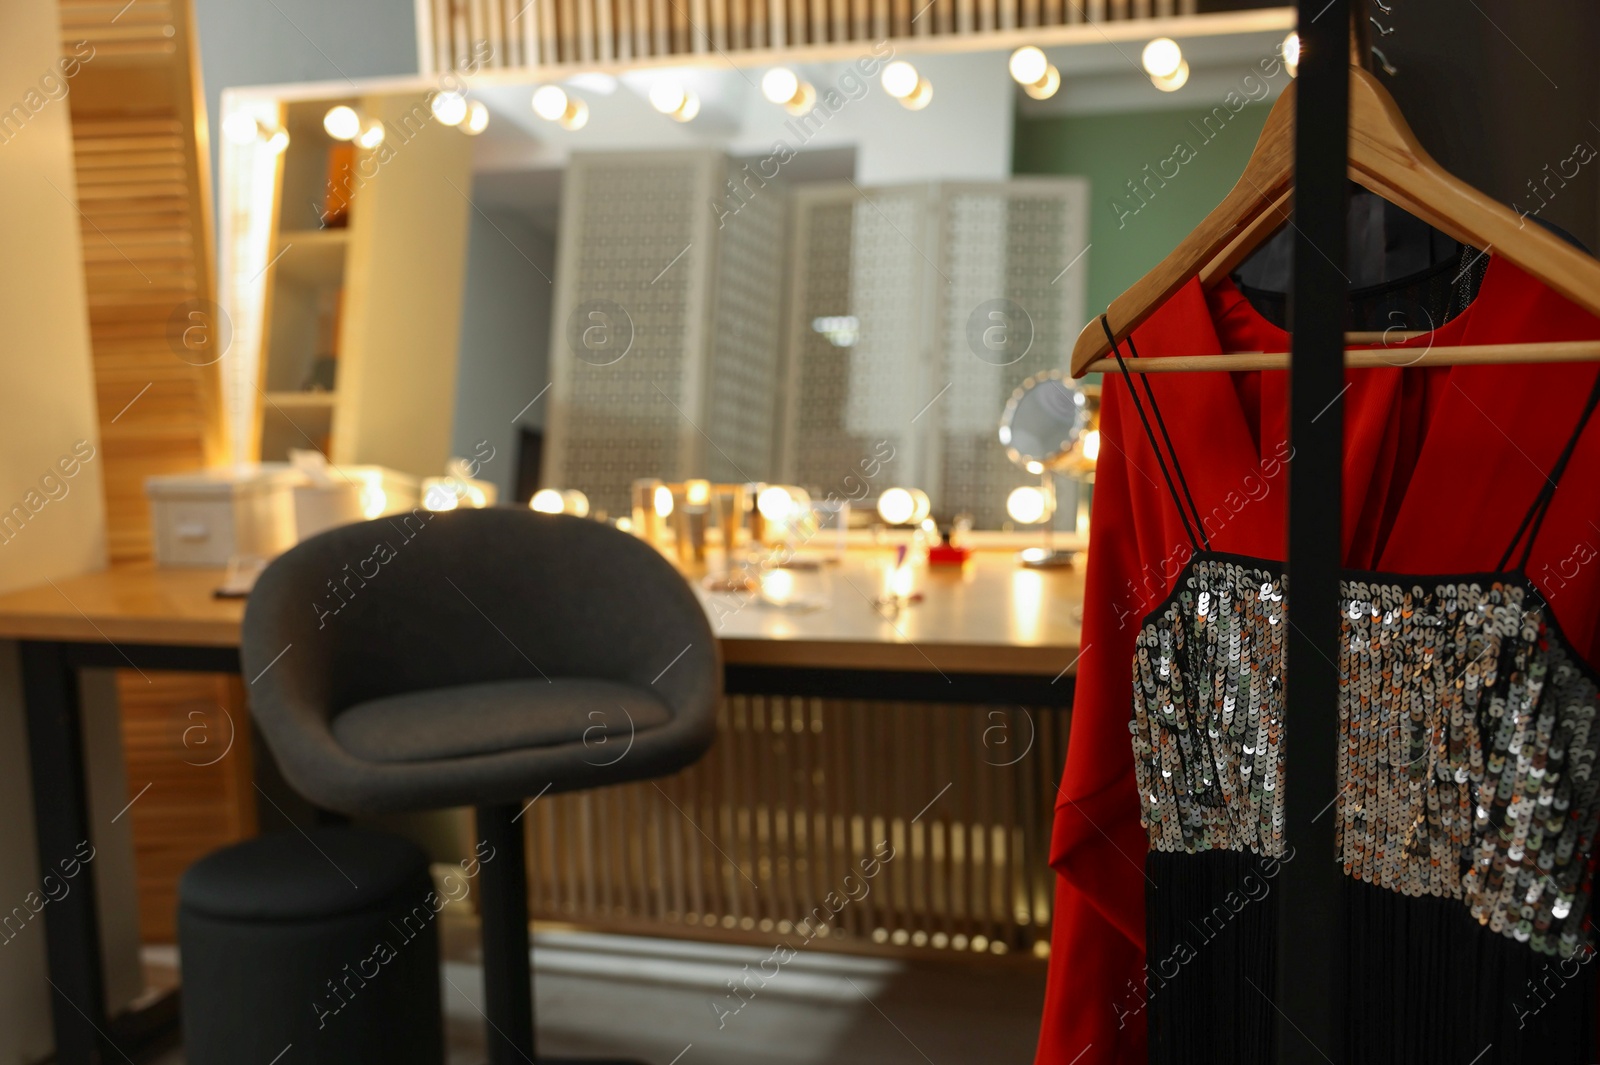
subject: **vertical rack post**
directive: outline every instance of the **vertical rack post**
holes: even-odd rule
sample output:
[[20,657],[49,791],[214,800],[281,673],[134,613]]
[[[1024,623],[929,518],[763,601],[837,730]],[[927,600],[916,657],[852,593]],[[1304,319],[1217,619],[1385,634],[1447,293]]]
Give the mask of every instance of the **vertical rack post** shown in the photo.
[[1283,1065],[1342,1065],[1344,934],[1340,868],[1335,859],[1339,666],[1338,593],[1341,547],[1345,292],[1350,0],[1299,0],[1298,31],[1301,43],[1296,102],[1293,280],[1291,296],[1290,441],[1294,450],[1289,472],[1287,677],[1286,686],[1285,844],[1293,848],[1280,874],[1274,1003],[1277,1009],[1276,1060]]

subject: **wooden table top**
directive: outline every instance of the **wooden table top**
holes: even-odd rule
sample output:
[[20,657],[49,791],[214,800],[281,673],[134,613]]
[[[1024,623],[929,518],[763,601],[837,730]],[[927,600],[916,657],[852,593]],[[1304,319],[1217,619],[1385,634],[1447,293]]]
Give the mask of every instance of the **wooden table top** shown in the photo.
[[[1078,652],[1082,602],[1082,570],[1037,571],[1020,568],[1009,552],[978,552],[964,568],[927,570],[919,585],[922,600],[895,612],[873,604],[883,589],[884,551],[851,551],[844,561],[813,570],[783,570],[792,577],[792,588],[781,587],[787,578],[767,578],[768,597],[700,592],[727,662],[739,665],[973,673],[1055,675],[1071,670]],[[239,643],[244,600],[213,597],[223,575],[220,569],[157,568],[140,564],[65,578],[0,596],[0,638],[190,646],[234,647]],[[772,603],[786,592],[788,606]]]

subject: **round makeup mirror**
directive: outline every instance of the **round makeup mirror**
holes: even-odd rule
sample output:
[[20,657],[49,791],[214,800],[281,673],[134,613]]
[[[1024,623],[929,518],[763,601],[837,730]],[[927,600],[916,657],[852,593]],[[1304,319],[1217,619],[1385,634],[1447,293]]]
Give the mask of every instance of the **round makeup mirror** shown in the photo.
[[1083,390],[1061,370],[1046,370],[1027,379],[1014,391],[1001,416],[998,437],[1011,461],[1041,479],[1039,487],[1022,486],[1014,490],[1008,499],[1008,514],[1021,525],[1043,525],[1043,546],[1023,549],[1018,558],[1024,566],[1043,568],[1072,565],[1075,552],[1055,550],[1053,540],[1056,497],[1052,471],[1070,466],[1078,443],[1090,426],[1092,408]]
[[1084,392],[1061,370],[1047,370],[1028,378],[1015,391],[1006,405],[999,424],[999,438],[1012,462],[1035,474],[1064,465],[1076,444],[1089,425],[1090,409]]

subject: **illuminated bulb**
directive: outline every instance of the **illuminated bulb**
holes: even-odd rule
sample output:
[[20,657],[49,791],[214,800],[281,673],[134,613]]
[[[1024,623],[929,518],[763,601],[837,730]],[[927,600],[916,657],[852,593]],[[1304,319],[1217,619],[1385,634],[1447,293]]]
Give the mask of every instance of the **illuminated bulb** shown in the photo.
[[356,138],[356,142],[359,147],[370,150],[380,146],[385,139],[386,129],[381,120],[371,119]]
[[1142,51],[1142,64],[1147,74],[1153,78],[1164,78],[1172,76],[1178,71],[1183,59],[1181,50],[1178,44],[1170,38],[1161,37],[1150,41]]
[[710,483],[706,480],[690,480],[685,483],[685,496],[687,504],[693,506],[704,506],[709,502],[711,491]]
[[654,491],[653,504],[657,515],[662,518],[670,516],[674,508],[674,502],[671,489],[664,485],[658,485]]
[[561,493],[564,504],[565,513],[581,518],[589,516],[590,511],[590,504],[587,496],[581,491],[574,489],[569,489]]
[[791,70],[784,67],[777,67],[767,71],[762,80],[761,87],[764,97],[770,102],[776,104],[787,104],[800,90],[800,78]]
[[1037,461],[1031,460],[1025,464],[1025,468],[1028,473],[1036,475],[1040,475],[1044,472],[1044,468],[1043,464]]
[[680,122],[689,122],[699,114],[701,104],[698,96],[691,91],[684,90],[684,96],[683,103],[672,113],[671,117]]
[[290,137],[287,131],[281,128],[271,132],[266,141],[267,148],[276,154],[282,154],[287,148],[290,142]]
[[474,509],[480,509],[488,505],[488,498],[483,488],[477,485],[470,484],[465,487],[464,498]]
[[1100,448],[1100,430],[1091,430],[1086,433],[1083,439],[1082,450],[1083,457],[1092,463],[1097,460]]
[[757,498],[757,509],[763,517],[772,522],[781,522],[787,520],[795,507],[795,498],[785,486],[773,485],[762,489]]
[[687,102],[689,95],[681,86],[667,82],[660,82],[649,88],[648,97],[652,107],[662,114],[673,115],[681,109]]
[[331,138],[341,141],[352,141],[361,131],[361,118],[354,109],[345,105],[339,105],[327,110],[323,120],[323,126],[326,132]]
[[1014,489],[1008,496],[1006,508],[1011,518],[1020,524],[1029,525],[1038,523],[1044,519],[1046,511],[1046,499],[1043,490],[1036,486],[1024,486]]
[[917,507],[916,501],[909,489],[893,487],[884,491],[879,499],[877,507],[880,517],[887,523],[893,525],[902,525],[912,521]]
[[806,115],[815,108],[817,98],[814,88],[807,82],[802,81],[797,92],[784,106],[789,113],[796,115]]
[[457,495],[448,485],[441,483],[435,483],[427,488],[424,494],[424,505],[427,510],[436,512],[451,511],[457,509],[459,502]]
[[905,99],[917,91],[921,80],[916,70],[909,62],[898,60],[887,65],[881,76],[881,84],[885,92],[897,99]]
[[1038,81],[1024,86],[1024,91],[1033,99],[1043,100],[1052,97],[1059,89],[1061,81],[1059,71],[1054,65],[1050,65]]
[[1165,92],[1174,92],[1183,87],[1189,78],[1190,70],[1189,65],[1185,59],[1180,64],[1177,70],[1167,77],[1152,77],[1153,84],[1159,89]]
[[476,135],[486,130],[490,120],[490,114],[487,106],[480,101],[475,100],[470,102],[467,117],[462,128],[467,134]]
[[1298,65],[1300,61],[1300,39],[1296,32],[1291,32],[1285,38],[1282,45],[1282,53],[1285,64],[1291,77],[1297,76]]
[[1039,48],[1030,45],[1019,48],[1011,55],[1009,62],[1009,71],[1014,80],[1021,85],[1033,85],[1044,77],[1050,65],[1044,53]]
[[436,93],[430,102],[431,111],[435,118],[443,124],[449,126],[459,125],[466,117],[468,109],[467,101],[462,94],[450,91]]
[[548,514],[558,514],[563,513],[565,506],[565,501],[561,492],[551,488],[545,488],[535,492],[529,503],[530,509],[536,512]]
[[633,526],[631,518],[625,516],[616,518],[615,526],[619,531],[628,532],[632,531]]
[[573,131],[583,128],[587,123],[589,116],[589,107],[583,100],[574,98],[569,102],[566,112],[558,119],[558,123],[566,130]]
[[554,85],[545,85],[535,91],[531,100],[532,109],[539,117],[548,121],[558,121],[564,114],[568,106],[569,99],[567,94],[561,87]]
[[924,78],[918,82],[914,92],[900,101],[909,110],[917,111],[927,107],[933,97],[933,89],[930,81]]
[[260,125],[255,117],[246,111],[234,111],[223,121],[222,130],[226,139],[232,143],[240,145],[247,145],[256,141],[260,135]]
[[926,492],[919,489],[910,489],[915,504],[915,508],[911,520],[913,524],[926,522],[931,511],[931,502]]

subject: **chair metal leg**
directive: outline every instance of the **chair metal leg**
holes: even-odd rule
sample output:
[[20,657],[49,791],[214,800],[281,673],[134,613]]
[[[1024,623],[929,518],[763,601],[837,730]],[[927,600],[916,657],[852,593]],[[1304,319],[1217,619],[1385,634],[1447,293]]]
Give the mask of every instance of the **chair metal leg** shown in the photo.
[[524,827],[518,820],[518,805],[495,805],[476,808],[477,834],[492,850],[482,866],[480,885],[481,931],[489,1065],[525,1065],[536,1061]]

